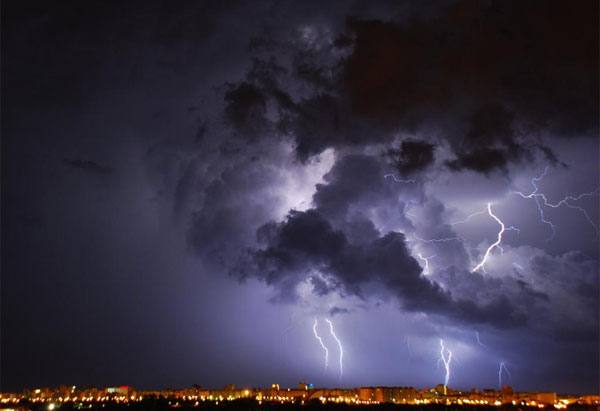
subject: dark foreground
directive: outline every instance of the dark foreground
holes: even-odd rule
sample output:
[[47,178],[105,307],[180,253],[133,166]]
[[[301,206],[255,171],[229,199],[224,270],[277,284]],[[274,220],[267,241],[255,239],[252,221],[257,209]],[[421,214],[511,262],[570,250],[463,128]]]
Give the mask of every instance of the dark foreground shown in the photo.
[[[407,410],[440,411],[444,410],[481,411],[503,410],[526,411],[555,410],[554,406],[547,406],[543,408],[514,405],[492,406],[457,405],[441,405],[437,404],[419,405],[401,405],[388,403],[372,405],[359,405],[323,403],[317,400],[309,401],[304,404],[296,403],[259,402],[255,400],[245,399],[221,402],[178,402],[171,400],[149,399],[138,402],[125,404],[111,403],[104,403],[80,404],[76,403],[58,404],[51,406],[47,403],[32,403],[25,401],[12,408],[16,410],[49,411],[47,410],[60,411],[90,410],[107,411],[113,410],[117,411],[168,410],[172,411],[181,410],[212,410],[216,411],[237,410],[257,410],[272,411],[295,410],[303,411],[316,410],[332,410],[341,411],[350,410],[354,411],[361,410],[377,411],[392,410]],[[567,410],[599,410],[596,406],[573,404]]]

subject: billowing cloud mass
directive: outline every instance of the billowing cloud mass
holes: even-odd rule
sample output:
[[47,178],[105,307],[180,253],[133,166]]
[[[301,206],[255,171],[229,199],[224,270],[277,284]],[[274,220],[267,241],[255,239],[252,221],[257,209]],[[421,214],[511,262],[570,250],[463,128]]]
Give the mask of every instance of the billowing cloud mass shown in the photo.
[[[130,28],[129,11],[64,9],[37,11],[45,17],[29,22],[53,47],[71,56],[81,52],[77,67],[48,54],[47,48],[11,50],[16,59],[6,69],[13,85],[6,90],[16,103],[7,127],[14,136],[9,152],[25,163],[11,162],[12,234],[19,257],[34,246],[22,226],[44,226],[30,238],[55,238],[61,255],[91,236],[84,226],[108,243],[133,249],[134,261],[112,262],[120,276],[106,283],[138,287],[148,307],[163,288],[170,292],[153,312],[185,346],[170,350],[190,359],[198,348],[215,364],[239,361],[237,382],[227,366],[215,376],[204,374],[207,386],[230,382],[259,385],[278,377],[290,384],[305,374],[323,384],[432,385],[441,381],[435,367],[439,338],[444,338],[464,367],[449,384],[469,388],[480,383],[495,385],[500,360],[512,367],[516,388],[582,391],[596,388],[600,375],[588,365],[598,363],[598,215],[599,161],[598,2],[453,0],[436,2],[349,2],[338,4],[252,2],[245,4],[164,5],[151,2],[136,14],[135,29]],[[347,381],[314,374],[310,331],[303,322],[332,317],[348,349]],[[103,268],[80,252],[69,270],[71,281],[87,284],[85,275],[102,276]],[[47,142],[33,144],[46,126],[56,143],[49,157]],[[51,73],[40,78],[30,70],[47,59]],[[258,372],[256,368],[266,356],[282,366]],[[21,25],[14,24],[6,41],[16,41]],[[47,261],[42,259],[22,272],[37,272]],[[174,326],[182,312],[192,327]],[[281,344],[280,336],[294,332],[294,342]],[[141,253],[137,237],[152,243]],[[58,29],[72,19],[79,23],[73,28]],[[76,234],[64,236],[61,226],[70,227]],[[94,259],[112,254],[94,249]],[[108,225],[100,216],[119,215]],[[21,95],[25,83],[36,92]],[[26,258],[9,262],[20,268]],[[26,129],[29,140],[16,140]],[[279,327],[287,314],[291,325]],[[30,18],[17,13],[16,22]]]
[[[290,140],[300,167],[330,147],[336,150],[335,164],[316,188],[307,211],[290,210],[285,217],[269,221],[268,215],[250,217],[255,195],[264,187],[276,185],[274,178],[260,172],[242,187],[224,173],[207,187],[204,211],[194,211],[189,237],[194,248],[205,255],[208,243],[213,255],[244,249],[233,268],[224,268],[236,277],[258,277],[279,290],[281,300],[295,301],[297,287],[308,278],[317,296],[336,292],[368,299],[365,289],[384,289],[397,298],[402,308],[466,322],[487,322],[501,327],[526,325],[536,303],[551,305],[548,295],[509,271],[504,279],[490,279],[478,272],[468,272],[483,252],[470,250],[443,215],[445,208],[427,189],[426,180],[442,173],[472,171],[489,178],[491,172],[510,180],[510,170],[524,161],[555,164],[561,159],[540,135],[549,133],[558,139],[597,135],[597,80],[593,30],[580,24],[587,19],[585,6],[562,15],[560,3],[549,3],[543,11],[526,6],[519,8],[504,2],[479,3],[464,1],[441,6],[427,19],[416,17],[396,21],[367,20],[349,15],[338,34],[310,26],[298,29],[298,38],[267,39],[253,49],[256,54],[244,79],[225,85],[223,119],[232,129],[234,139],[246,142],[231,178],[237,180],[264,167],[269,155],[251,157],[261,165],[244,167],[251,146],[269,140],[278,145]],[[430,243],[442,239],[448,243],[438,260],[451,263],[436,280],[425,276],[411,243]],[[408,217],[407,209],[413,204],[427,212],[427,222]],[[255,227],[258,246],[247,237],[250,225]],[[560,23],[576,44],[554,29]],[[470,293],[460,293],[467,286],[479,283]],[[223,190],[238,204],[233,209]],[[534,13],[539,24],[529,24]],[[420,181],[401,179],[413,175]],[[242,232],[247,241],[239,242]]]

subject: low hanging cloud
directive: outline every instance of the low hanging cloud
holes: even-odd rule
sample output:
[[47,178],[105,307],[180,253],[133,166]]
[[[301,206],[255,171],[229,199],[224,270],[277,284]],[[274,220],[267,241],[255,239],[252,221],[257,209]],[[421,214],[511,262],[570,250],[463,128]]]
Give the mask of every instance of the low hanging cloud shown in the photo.
[[244,278],[251,276],[259,278],[278,289],[283,296],[294,299],[294,288],[314,272],[324,275],[331,287],[316,287],[317,293],[340,292],[365,299],[370,297],[366,291],[373,285],[378,292],[388,293],[397,298],[404,310],[422,312],[447,317],[459,322],[476,323],[489,323],[502,327],[523,325],[527,322],[524,314],[515,311],[506,297],[500,297],[480,305],[467,299],[454,300],[450,293],[422,275],[422,270],[418,263],[410,254],[403,234],[394,232],[387,233],[366,244],[359,245],[351,244],[343,232],[336,230],[314,209],[303,212],[292,212],[283,223],[272,223],[261,227],[259,236],[266,243],[264,249],[250,251],[250,259],[244,260],[243,264],[235,269],[234,273]]

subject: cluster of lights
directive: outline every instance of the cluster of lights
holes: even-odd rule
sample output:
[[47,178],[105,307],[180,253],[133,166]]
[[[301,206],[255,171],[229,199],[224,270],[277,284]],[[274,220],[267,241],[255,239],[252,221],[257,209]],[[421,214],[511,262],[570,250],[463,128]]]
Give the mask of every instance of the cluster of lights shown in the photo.
[[[209,402],[217,405],[222,402],[238,400],[244,398],[256,400],[259,405],[263,403],[289,403],[302,404],[311,399],[330,404],[375,405],[385,403],[423,405],[431,404],[448,405],[501,406],[508,404],[538,408],[553,407],[557,409],[567,409],[571,404],[580,403],[600,405],[600,397],[593,396],[586,398],[565,397],[557,399],[550,396],[545,398],[538,393],[528,394],[505,394],[499,391],[489,390],[482,393],[475,392],[471,393],[451,390],[445,386],[425,391],[418,391],[413,388],[403,392],[386,392],[379,388],[366,387],[355,389],[310,390],[306,388],[297,390],[280,389],[276,383],[271,389],[228,389],[216,391],[207,391],[191,393],[187,390],[179,391],[146,391],[131,395],[106,395],[98,396],[80,395],[60,396],[47,394],[49,390],[43,393],[36,389],[37,397],[31,398],[26,394],[0,394],[0,403],[9,407],[17,406],[22,401],[45,404],[45,409],[52,411],[67,403],[80,402],[73,405],[80,409],[84,401],[102,405],[102,407],[134,401],[139,401],[143,398],[159,398],[168,399],[169,407],[176,408],[187,405],[198,407],[203,403]],[[441,360],[450,361],[450,354],[441,341]],[[403,387],[389,388],[402,391]]]
[[371,405],[380,404],[380,402],[372,400],[362,400],[358,398],[358,394],[352,397],[344,396],[326,397],[324,396],[318,397],[322,404],[329,403],[334,403],[338,404],[343,403],[347,404],[366,405]]

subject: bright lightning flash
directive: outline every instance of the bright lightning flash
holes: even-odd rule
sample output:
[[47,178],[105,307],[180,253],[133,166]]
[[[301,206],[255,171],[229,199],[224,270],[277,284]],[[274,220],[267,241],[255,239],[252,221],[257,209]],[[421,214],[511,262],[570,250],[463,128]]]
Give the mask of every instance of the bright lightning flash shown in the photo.
[[437,255],[432,255],[428,257],[424,257],[421,253],[417,253],[418,257],[424,262],[423,273],[423,275],[427,275],[430,273],[429,268],[429,259],[433,258]]
[[312,329],[315,337],[324,351],[325,355],[325,370],[327,370],[328,366],[328,362],[329,352],[322,339],[319,335],[317,331],[318,322],[315,318],[314,323]]
[[500,226],[500,230],[497,235],[497,240],[488,247],[480,263],[473,268],[471,272],[474,272],[480,269],[485,270],[484,266],[487,261],[492,250],[497,247],[502,251],[502,247],[500,246],[502,239],[503,233],[508,230],[512,230],[519,231],[516,227],[506,227],[504,223],[492,212],[491,203],[487,203],[487,209],[488,213]]
[[449,382],[450,376],[450,366],[452,358],[452,353],[449,349],[444,346],[444,340],[440,338],[440,348],[441,346],[440,355],[440,359],[443,363],[445,368],[444,391],[444,394],[446,394],[447,388]]
[[498,377],[499,389],[502,389],[502,376],[503,370],[506,372],[509,377],[511,377],[511,375],[507,367],[506,366],[505,362],[500,362],[499,366]]
[[549,226],[551,230],[551,234],[547,241],[551,241],[554,237],[556,233],[556,227],[554,223],[546,218],[544,212],[544,207],[555,208],[559,208],[564,205],[566,207],[580,211],[596,232],[597,236],[599,234],[599,230],[597,226],[584,208],[571,203],[571,202],[581,200],[582,198],[589,197],[600,194],[600,189],[574,196],[567,196],[555,203],[551,203],[543,193],[539,193],[539,188],[537,184],[539,182],[546,176],[549,167],[545,167],[543,173],[537,177],[532,178],[531,183],[534,189],[530,194],[526,194],[517,191],[512,193],[526,199],[533,199],[536,204],[541,222]]
[[328,323],[330,330],[330,332],[337,344],[339,349],[339,365],[340,379],[342,378],[343,374],[343,355],[344,353],[343,348],[341,342],[337,336],[334,331],[333,323],[328,319],[324,320]]

